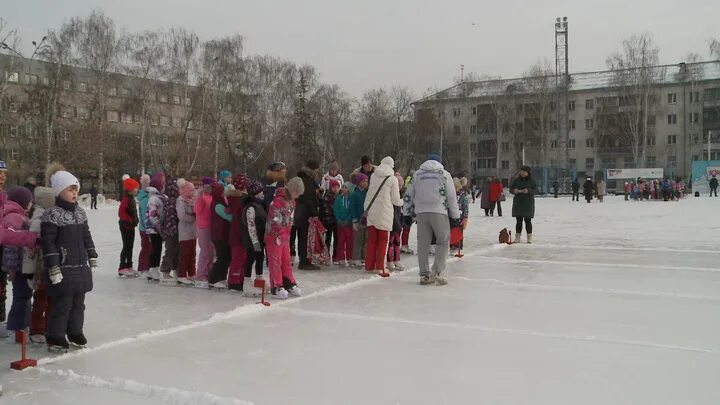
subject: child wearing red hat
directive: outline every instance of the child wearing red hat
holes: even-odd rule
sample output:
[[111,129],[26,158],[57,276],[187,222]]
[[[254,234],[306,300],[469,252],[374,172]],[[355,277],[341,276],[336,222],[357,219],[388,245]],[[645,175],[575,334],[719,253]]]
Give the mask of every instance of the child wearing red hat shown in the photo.
[[120,256],[120,262],[118,272],[118,277],[135,277],[139,275],[137,271],[133,269],[133,249],[135,237],[135,229],[138,224],[138,216],[135,198],[137,196],[140,185],[139,182],[126,175],[123,178],[123,196],[118,211],[119,225],[123,246]]

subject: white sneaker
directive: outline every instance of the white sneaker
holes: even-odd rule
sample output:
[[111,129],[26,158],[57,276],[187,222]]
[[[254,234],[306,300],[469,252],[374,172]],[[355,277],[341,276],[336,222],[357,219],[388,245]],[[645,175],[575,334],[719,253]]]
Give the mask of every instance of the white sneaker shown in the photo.
[[193,280],[189,279],[191,278],[183,277],[181,277],[177,279],[177,282],[185,286],[190,286],[194,284]]
[[204,289],[209,289],[209,285],[208,281],[204,281],[196,280],[194,282],[194,286],[195,288]]
[[271,296],[274,298],[279,299],[287,299],[288,297],[288,292],[283,287],[279,287],[273,292],[271,292]]
[[296,297],[300,297],[302,293],[301,289],[296,285],[289,290],[289,294]]
[[160,280],[160,273],[159,268],[155,267],[154,268],[150,268],[150,269],[147,276],[149,280],[153,281]]
[[395,271],[404,271],[405,269],[403,265],[399,262],[395,262],[394,267],[395,265]]
[[218,289],[226,289],[228,288],[227,281],[225,280],[221,281],[211,284],[212,287]]
[[410,246],[404,245],[406,246],[402,246],[400,251],[404,254],[414,254],[414,252],[413,250],[408,247]]

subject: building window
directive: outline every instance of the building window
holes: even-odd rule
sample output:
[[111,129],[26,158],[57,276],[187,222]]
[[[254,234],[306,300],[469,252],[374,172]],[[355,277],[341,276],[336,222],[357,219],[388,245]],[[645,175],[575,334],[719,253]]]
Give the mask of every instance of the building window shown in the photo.
[[29,84],[36,85],[38,84],[39,80],[39,79],[38,75],[32,74],[30,75],[29,76]]
[[558,141],[556,140],[551,140],[550,147],[553,148],[557,148],[558,146]]
[[89,110],[85,107],[78,107],[77,110],[77,117],[80,119],[86,120],[89,119]]
[[569,130],[575,130],[575,120],[569,120],[568,123]]
[[181,97],[178,95],[173,95],[173,104],[180,105],[181,103]]
[[508,142],[501,142],[501,150],[504,152],[508,152],[510,149],[510,143]]
[[172,126],[176,128],[180,128],[181,126],[181,121],[180,117],[173,116],[172,119]]
[[602,158],[601,161],[601,168],[604,169],[610,169],[615,168],[616,164],[616,159],[614,158]]
[[107,111],[107,121],[110,122],[118,122],[119,120],[119,113],[116,111]]
[[576,167],[576,159],[574,158],[570,158],[569,161],[569,165],[568,169],[572,169]]
[[168,101],[168,95],[164,93],[160,93],[162,94],[159,94],[159,101],[163,103],[167,103]]
[[656,165],[656,157],[654,156],[647,156],[646,161],[646,163],[647,167],[652,168]]
[[121,96],[124,97],[131,97],[131,91],[129,88],[123,87],[121,89]]
[[576,147],[576,143],[574,139],[570,139],[569,141],[568,139],[568,148],[570,149],[574,149]]
[[74,107],[70,106],[64,106],[62,109],[62,117],[65,118],[74,118],[75,114],[74,115],[75,110]]
[[509,170],[510,166],[510,162],[506,160],[502,160],[504,161],[501,161],[501,168],[504,170]]
[[570,111],[574,111],[575,109],[575,100],[569,100],[568,105],[568,110]]
[[471,164],[471,168],[472,170],[476,170],[477,166],[477,162],[476,161],[472,161]]
[[677,157],[673,155],[669,155],[667,159],[667,167],[672,168],[676,167],[677,163]]
[[667,140],[667,144],[669,145],[673,145],[677,143],[677,136],[675,135],[668,135]]
[[122,112],[121,115],[121,121],[124,123],[128,124],[132,124],[133,120],[132,118],[132,114],[128,112]]
[[68,130],[64,128],[60,128],[58,133],[60,141],[64,142],[68,142],[70,137],[69,135],[69,131]]
[[519,115],[523,113],[523,105],[521,104],[516,104],[516,113]]
[[690,113],[689,116],[689,121],[691,124],[695,124],[699,123],[699,113],[697,112],[693,113]]
[[156,126],[159,125],[159,117],[156,115],[152,115],[150,118],[150,122],[152,126]]
[[88,87],[86,82],[79,82],[77,86],[77,90],[84,93],[87,92]]
[[114,97],[118,96],[117,95],[117,87],[110,87],[108,90],[108,95]]
[[152,101],[157,101],[157,93],[155,92],[149,92],[147,95],[147,100]]
[[586,119],[585,121],[585,125],[586,129],[590,130],[593,129],[593,125],[594,123],[593,119]]
[[134,122],[136,125],[140,125],[143,123],[143,119],[141,114],[137,113],[138,114],[134,114]]
[[586,110],[590,110],[594,108],[594,99],[586,99],[585,102],[585,106]]
[[44,86],[49,86],[49,78],[47,77],[42,77],[41,80],[41,84]]
[[472,134],[476,134],[477,132],[477,126],[475,125],[471,125],[470,128],[470,133]]
[[191,97],[185,97],[185,105],[187,106],[191,106]]
[[668,104],[676,104],[677,102],[677,94],[675,93],[669,93],[668,92],[667,97]]
[[699,156],[697,155],[692,155],[692,161],[697,161],[699,160]]
[[477,107],[472,107],[472,115],[477,115]]
[[160,126],[167,127],[169,127],[171,123],[170,117],[168,116],[161,115],[160,118]]
[[9,127],[9,133],[10,137],[14,138],[18,136],[18,127],[14,125],[13,125]]
[[594,139],[586,139],[586,147],[589,148],[593,148],[594,146]]
[[649,115],[647,118],[648,125],[655,125],[656,123],[656,116],[654,115]]
[[11,161],[18,161],[20,158],[20,151],[15,149],[11,149],[11,155],[10,153],[11,159]]
[[634,168],[634,158],[632,157],[627,156],[625,157],[624,158],[624,163],[623,161],[624,167],[625,168]]
[[585,164],[586,170],[594,170],[594,158],[586,158],[586,160]]
[[677,115],[675,114],[669,114],[667,117],[667,122],[670,126],[671,125],[677,124]]
[[17,72],[6,72],[5,77],[6,77],[6,81],[14,83],[18,83],[19,81],[19,73]]
[[[461,132],[460,126],[456,125],[453,128],[453,134],[457,136],[458,136],[462,133]],[[228,132],[232,132],[231,130]],[[230,125],[232,125],[231,123]]]
[[67,80],[63,80],[62,83],[63,90],[69,91],[71,88],[71,82]]
[[10,104],[9,102],[9,108],[10,112],[15,113],[16,113],[19,111],[19,107],[18,103],[11,102]]
[[696,92],[690,92],[689,95],[691,100],[690,101],[695,103],[699,103],[700,101],[700,95],[699,91],[694,91]]
[[652,146],[656,145],[656,136],[654,135],[649,135],[647,139],[647,144],[648,146]]

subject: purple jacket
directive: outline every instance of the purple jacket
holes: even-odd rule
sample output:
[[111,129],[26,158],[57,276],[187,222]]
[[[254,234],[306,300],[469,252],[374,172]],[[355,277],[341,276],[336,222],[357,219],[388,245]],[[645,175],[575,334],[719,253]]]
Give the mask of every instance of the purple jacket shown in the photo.
[[[34,232],[8,229],[4,226],[0,226],[0,245],[12,246],[35,247],[38,238],[38,235]],[[4,211],[4,206],[7,200],[7,196],[5,192],[0,192],[0,224],[3,223]]]
[[[29,230],[30,222],[26,212],[16,202],[7,200],[3,206],[4,216],[2,220],[2,226],[10,230],[23,231]],[[22,267],[25,248],[18,246],[13,246],[7,245],[3,247],[2,266],[2,270],[8,274],[17,272],[22,270]]]

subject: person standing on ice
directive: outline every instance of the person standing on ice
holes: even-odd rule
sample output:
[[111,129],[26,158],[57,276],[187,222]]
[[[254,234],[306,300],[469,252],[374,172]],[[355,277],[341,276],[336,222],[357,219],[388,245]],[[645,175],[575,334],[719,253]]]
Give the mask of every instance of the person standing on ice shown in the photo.
[[123,181],[123,196],[118,210],[119,226],[123,246],[120,255],[120,263],[118,269],[118,276],[123,277],[133,277],[137,275],[136,271],[133,268],[133,249],[135,238],[135,229],[139,223],[135,198],[138,193],[140,185],[137,181],[127,176]]
[[167,182],[165,191],[166,197],[163,202],[164,203],[163,210],[164,216],[162,226],[162,236],[164,241],[165,251],[162,259],[160,268],[161,272],[160,283],[164,285],[172,286],[178,284],[173,276],[171,271],[177,271],[179,258],[178,219],[176,205],[179,194],[179,190],[176,177],[170,177]]
[[148,193],[149,197],[146,216],[144,220],[146,224],[146,231],[149,236],[152,247],[152,253],[150,257],[150,269],[146,278],[151,281],[156,280],[160,280],[160,267],[161,261],[163,240],[162,235],[162,226],[164,219],[164,202],[167,197],[163,194],[165,189],[165,175],[161,172],[157,172],[151,179],[150,186],[146,189]]
[[515,243],[521,242],[521,236],[524,222],[527,235],[527,243],[532,243],[532,236],[533,232],[532,221],[535,211],[535,201],[534,196],[537,191],[537,185],[531,174],[531,169],[527,166],[523,166],[520,171],[518,177],[514,179],[510,187],[510,191],[514,196],[513,201],[512,214],[516,219],[516,228]]
[[376,168],[370,179],[369,187],[364,204],[364,210],[367,220],[367,241],[365,261],[365,271],[370,272],[376,271],[381,277],[389,277],[389,273],[386,271],[385,262],[388,248],[390,232],[393,230],[394,206],[402,206],[403,202],[400,196],[400,189],[398,181],[395,177],[394,166],[394,161],[392,157],[388,156],[381,160],[381,164]]
[[298,296],[302,293],[297,285],[293,272],[292,262],[290,254],[290,232],[294,218],[295,200],[305,191],[303,179],[296,177],[290,180],[285,188],[280,187],[276,189],[273,201],[270,205],[267,214],[267,222],[265,232],[265,245],[270,275],[271,296],[280,299],[287,299],[290,294]]
[[598,180],[596,187],[597,189],[597,197],[600,203],[602,203],[606,192],[606,185],[603,179]]
[[146,189],[149,187],[151,178],[148,174],[143,174],[140,179],[140,189],[138,193],[138,215],[139,221],[138,228],[141,240],[141,247],[138,259],[138,271],[141,276],[148,273],[150,266],[150,257],[152,253],[152,246],[149,235],[147,232],[145,220],[147,214],[147,210],[149,199],[149,195]]
[[583,193],[587,203],[591,203],[591,202],[593,198],[594,188],[594,184],[591,178],[592,177],[587,177],[586,180],[583,185]]
[[[461,216],[458,206],[455,187],[450,173],[445,170],[438,155],[430,154],[427,159],[416,172],[410,185],[404,196],[404,215],[416,217],[417,221],[417,248],[420,278],[421,285],[435,284],[444,285],[448,283],[443,276],[449,251],[450,223],[449,218],[456,220]],[[431,272],[429,261],[430,247],[434,234],[436,238],[437,249]]]
[[212,195],[212,189],[213,179],[207,176],[202,178],[202,187],[195,201],[194,211],[196,215],[196,220],[198,243],[200,251],[197,265],[195,281],[195,287],[205,289],[209,288],[208,279],[209,273],[214,260],[215,251],[212,241],[211,227],[213,198]]
[[712,197],[714,192],[715,197],[717,197],[718,181],[718,180],[716,176],[713,176],[709,181],[710,192],[710,196]]
[[579,203],[579,194],[580,184],[577,178],[575,178],[571,185],[573,194],[572,197],[572,201],[578,201]]
[[44,212],[41,225],[42,245],[44,265],[49,282],[47,294],[52,299],[47,321],[46,340],[50,350],[67,350],[69,346],[68,340],[74,345],[83,347],[88,343],[83,331],[84,324],[85,294],[93,289],[92,271],[97,267],[97,255],[85,212],[77,203],[77,199],[80,186],[78,179],[56,163],[49,165],[46,175],[50,182],[55,198],[55,205]]
[[197,237],[196,222],[196,216],[194,210],[194,196],[195,188],[193,183],[182,178],[177,181],[180,196],[176,202],[175,209],[178,220],[178,230],[179,252],[177,271],[177,281],[182,285],[192,285],[195,274],[196,266],[196,241]]
[[243,228],[243,213],[245,205],[247,183],[249,179],[242,172],[235,175],[233,182],[234,189],[226,191],[226,196],[228,207],[226,211],[231,217],[230,227],[228,239],[230,248],[231,256],[227,280],[228,288],[235,291],[243,291],[243,287],[245,270],[245,264],[247,260],[247,252],[242,240]]
[[209,275],[208,281],[210,285],[215,288],[222,289],[227,288],[227,276],[231,259],[231,254],[229,240],[230,223],[233,217],[227,213],[227,202],[224,195],[225,189],[222,183],[213,183],[211,187],[212,193],[211,226],[211,234],[212,242],[215,248],[216,258]]
[[631,191],[631,187],[629,183],[627,181],[625,182],[624,183],[623,189],[624,193],[624,197],[625,201],[629,201],[629,195]]

